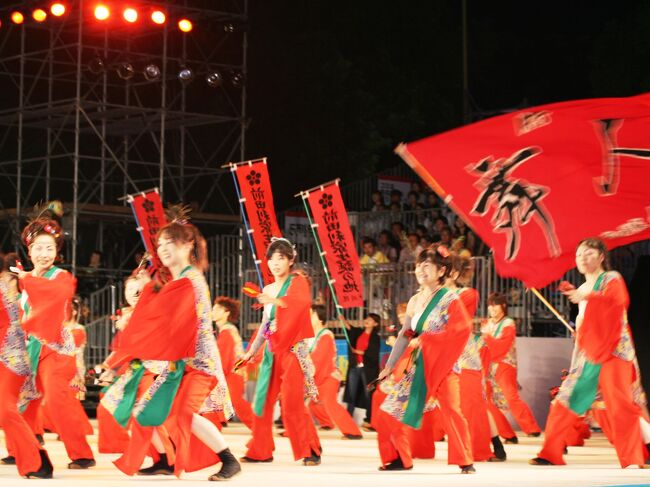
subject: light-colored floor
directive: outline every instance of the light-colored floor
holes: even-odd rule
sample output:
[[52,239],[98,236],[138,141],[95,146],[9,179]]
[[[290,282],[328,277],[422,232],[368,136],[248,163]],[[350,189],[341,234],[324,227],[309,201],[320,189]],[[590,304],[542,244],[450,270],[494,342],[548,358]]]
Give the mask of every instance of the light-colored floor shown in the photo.
[[[322,466],[305,468],[300,462],[293,462],[288,439],[277,437],[276,442],[275,462],[268,464],[244,465],[244,472],[230,482],[233,486],[332,487],[365,486],[380,487],[447,486],[549,486],[650,485],[650,470],[640,470],[635,467],[620,469],[613,449],[600,433],[593,436],[584,447],[569,448],[568,465],[563,467],[531,467],[526,463],[538,450],[542,439],[521,437],[519,445],[506,445],[508,459],[506,463],[477,463],[477,475],[460,475],[458,467],[446,465],[447,445],[443,442],[436,444],[438,460],[416,460],[414,470],[407,472],[378,472],[379,461],[374,433],[366,433],[363,440],[341,440],[338,431],[320,432],[324,451]],[[46,446],[55,466],[55,479],[45,483],[49,486],[109,487],[150,484],[179,487],[193,485],[204,480],[219,467],[184,475],[180,481],[172,477],[126,477],[110,464],[116,455],[97,454],[97,466],[87,471],[66,470],[68,460],[62,443],[57,441],[55,435],[47,433]],[[245,453],[245,444],[250,435],[244,425],[232,424],[224,430],[233,452],[239,457]],[[0,487],[25,485],[26,480],[20,479],[14,466],[0,466]],[[89,438],[96,451],[96,436]],[[0,454],[4,455],[4,448],[0,446]]]

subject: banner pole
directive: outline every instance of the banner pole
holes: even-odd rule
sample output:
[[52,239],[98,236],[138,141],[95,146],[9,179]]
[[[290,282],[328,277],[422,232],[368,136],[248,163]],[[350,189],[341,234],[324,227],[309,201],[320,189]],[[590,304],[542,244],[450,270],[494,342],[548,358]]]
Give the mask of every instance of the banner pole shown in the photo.
[[554,307],[544,297],[535,287],[529,289],[535,294],[535,295],[553,314],[564,326],[568,329],[572,336],[575,335],[575,331],[566,321]]
[[230,166],[231,174],[233,178],[237,198],[239,203],[243,221],[246,229],[246,233],[249,244],[251,250],[260,288],[264,288],[264,283],[261,271],[256,254],[250,231],[250,226],[246,215],[246,211],[242,200],[237,178],[235,174],[236,169],[236,165],[231,163]]
[[306,200],[308,196],[308,192],[301,192],[300,196],[302,199],[308,219],[310,227],[312,231],[320,258],[321,262],[323,266],[326,278],[335,306],[339,323],[344,333],[346,341],[351,348],[354,348],[351,343],[349,338],[345,324],[343,321],[341,312],[342,308],[339,304],[333,285],[331,281],[331,276],[328,269],[327,264],[324,258],[322,249],[319,238],[316,232],[310,210]]

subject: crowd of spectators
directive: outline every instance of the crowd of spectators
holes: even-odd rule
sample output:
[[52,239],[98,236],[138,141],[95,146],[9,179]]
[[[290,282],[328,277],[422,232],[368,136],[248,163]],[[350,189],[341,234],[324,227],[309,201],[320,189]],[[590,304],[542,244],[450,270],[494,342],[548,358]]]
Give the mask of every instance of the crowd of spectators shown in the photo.
[[[476,235],[436,194],[417,181],[412,183],[411,188],[405,199],[401,190],[393,189],[389,195],[389,202],[385,201],[384,194],[380,191],[372,191],[371,204],[368,210],[371,214],[358,223],[362,236],[360,264],[364,266],[398,263],[402,264],[414,262],[421,251],[435,243],[442,245],[461,253],[469,255],[485,255],[488,249]],[[376,227],[379,222],[386,227],[381,228]],[[390,228],[385,224],[390,221]]]

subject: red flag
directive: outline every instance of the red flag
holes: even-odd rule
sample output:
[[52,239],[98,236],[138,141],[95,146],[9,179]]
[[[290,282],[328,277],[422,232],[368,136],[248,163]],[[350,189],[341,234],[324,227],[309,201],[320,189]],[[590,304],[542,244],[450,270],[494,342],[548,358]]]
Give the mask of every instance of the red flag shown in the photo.
[[650,177],[650,94],[635,97],[582,100],[546,105],[500,116],[401,146],[396,150],[405,160],[477,233],[493,249],[497,270],[501,276],[519,278],[528,286],[541,287],[560,277],[574,265],[575,248],[581,239],[598,235],[612,248],[650,237],[650,193],[646,187]]
[[157,190],[153,190],[148,192],[129,197],[128,200],[132,207],[133,212],[147,252],[152,256],[152,263],[155,269],[159,269],[163,267],[157,254],[157,249],[158,243],[156,237],[158,232],[167,222],[160,196]]
[[272,237],[282,237],[277,221],[274,206],[270,180],[266,163],[266,158],[244,164],[230,166],[236,175],[248,218],[255,248],[254,252],[257,261],[261,266],[265,283],[273,282],[273,277],[267,264],[266,251]]
[[334,281],[333,286],[340,305],[344,308],[349,308],[363,306],[363,288],[360,265],[355,243],[350,227],[347,214],[337,181],[310,192],[303,193],[303,197],[307,199],[311,210],[318,235],[331,277]]

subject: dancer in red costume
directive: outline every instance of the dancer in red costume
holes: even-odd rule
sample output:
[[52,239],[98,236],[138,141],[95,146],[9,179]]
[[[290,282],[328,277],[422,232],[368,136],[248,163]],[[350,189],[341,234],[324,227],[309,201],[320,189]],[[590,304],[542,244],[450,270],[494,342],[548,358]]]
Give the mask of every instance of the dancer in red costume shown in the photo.
[[[171,466],[168,456],[162,457],[164,448],[154,427],[165,423],[176,450],[173,471],[179,477],[183,471],[191,472],[222,462],[220,471],[210,476],[209,480],[227,480],[240,473],[241,467],[230,451],[224,438],[216,426],[199,414],[225,410],[228,418],[232,410],[216,343],[213,335],[210,315],[211,305],[207,283],[203,274],[208,265],[206,243],[197,228],[189,223],[183,209],[176,209],[171,222],[160,230],[158,236],[158,255],[171,274],[172,280],[161,287],[158,283],[150,283],[145,287],[127,328],[122,332],[118,353],[131,359],[132,377],[142,376],[142,360],[170,361],[146,392],[142,393],[136,404],[132,404],[129,413],[139,425],[133,431],[127,452],[114,464],[128,475],[136,472],[152,443],[162,458],[140,474],[165,473]],[[111,388],[125,388],[131,379],[121,382],[119,378]],[[127,403],[128,395],[123,395],[120,405],[112,410],[119,411],[122,404]],[[112,395],[110,389],[103,401]]]
[[[416,428],[420,426],[425,403],[430,396],[439,400],[444,427],[449,439],[449,463],[459,465],[462,473],[474,473],[470,436],[467,423],[461,412],[459,378],[454,366],[471,334],[471,320],[460,298],[443,286],[451,270],[450,254],[446,248],[440,246],[424,251],[418,256],[416,273],[421,273],[422,288],[409,302],[406,320],[385,367],[379,375],[379,380],[388,377],[406,348],[411,337],[419,336],[420,352],[410,370],[395,386],[381,406],[382,418],[395,419]],[[412,468],[406,438],[399,429],[392,428],[391,421],[379,420],[378,438],[382,460],[381,470],[400,470]]]
[[[68,391],[74,400],[70,402],[70,406],[74,405],[74,414],[78,418],[80,427],[82,426],[86,435],[92,435],[94,431],[86,413],[82,406],[81,401],[84,399],[86,390],[85,381],[85,369],[84,352],[86,344],[86,336],[85,327],[78,322],[81,311],[81,299],[76,295],[71,302],[71,318],[65,325],[66,329],[72,336],[74,343],[74,362],[70,361],[66,366],[70,368],[74,368],[74,378]],[[48,409],[43,407],[41,411],[43,415],[43,424],[45,429],[58,434],[56,427],[51,420],[48,414]]]
[[240,305],[239,301],[224,296],[220,296],[215,299],[212,311],[212,318],[218,327],[217,344],[233,407],[238,418],[243,423],[251,430],[254,417],[250,403],[244,399],[246,370],[242,368],[233,370],[235,364],[244,354],[242,340],[238,328],[233,324],[239,320]]
[[636,355],[627,318],[629,298],[623,278],[619,273],[609,270],[608,252],[603,240],[590,237],[579,244],[576,251],[576,267],[586,280],[579,288],[565,287],[562,291],[572,302],[579,305],[579,313],[576,322],[576,341],[569,374],[563,382],[550,410],[546,425],[544,443],[537,457],[530,460],[532,465],[564,465],[563,453],[567,442],[566,438],[579,416],[585,414],[591,407],[600,388],[606,408],[606,415],[611,427],[610,435],[622,469],[632,464],[647,469],[646,450],[641,433],[642,409],[635,403],[632,391],[635,378],[634,360]]
[[282,415],[287,434],[290,440],[295,461],[302,458],[304,466],[320,465],[321,447],[315,427],[305,404],[305,399],[309,400],[318,396],[314,378],[314,369],[306,339],[314,336],[310,321],[311,293],[309,280],[301,273],[291,271],[297,254],[289,240],[274,238],[267,250],[268,265],[275,279],[273,283],[267,285],[257,299],[264,307],[263,322],[255,340],[244,356],[245,361],[253,357],[266,340],[267,346],[259,372],[253,410],[255,414],[252,439],[248,442],[248,451],[241,461],[248,462],[273,462],[274,443],[272,433],[273,411],[278,395],[282,395]]
[[[501,441],[496,431],[491,435],[491,424],[494,422],[488,410],[484,380],[484,365],[488,351],[485,342],[480,333],[473,333],[469,339],[458,362],[460,370],[461,409],[468,423],[472,440],[472,450],[475,461],[484,461],[497,462],[506,460],[506,454]],[[471,317],[475,316],[479,300],[479,294],[475,289],[468,287],[474,272],[471,258],[453,254],[453,271],[447,282],[447,287],[458,294]],[[491,442],[494,452],[489,448]]]
[[338,394],[341,378],[341,374],[336,364],[336,346],[334,334],[325,325],[327,318],[325,305],[312,305],[311,316],[311,321],[315,337],[310,349],[311,357],[315,367],[315,382],[318,389],[319,403],[311,402],[309,406],[312,413],[319,421],[321,425],[334,423],[343,434],[342,438],[354,440],[362,438],[362,433],[348,412],[338,401]]
[[[117,422],[114,417],[104,406],[100,400],[97,410],[98,436],[98,449],[100,453],[124,453],[129,441],[128,430]],[[127,305],[121,308],[115,318],[115,327],[117,331],[113,344],[114,348],[119,348],[119,334],[126,327],[144,287],[149,280],[148,276],[137,273],[130,276],[124,281],[124,297]],[[113,363],[119,357],[114,350],[99,367],[104,370],[113,369]],[[128,364],[124,363],[118,370],[116,375],[121,376],[128,370]],[[101,398],[106,389],[102,391]]]
[[[519,397],[517,377],[517,362],[515,342],[516,334],[516,324],[514,320],[507,316],[507,303],[505,295],[498,293],[492,293],[488,298],[488,307],[489,319],[482,329],[483,337],[487,344],[489,355],[489,363],[487,375],[492,391],[488,396],[490,412],[496,422],[499,434],[506,439],[506,443],[519,443],[515,432],[502,412],[500,408],[508,408],[519,425],[527,435],[536,437],[541,434],[540,428],[527,404]],[[500,391],[503,396],[495,400],[495,390]]]
[[96,465],[92,451],[86,439],[83,419],[74,414],[78,409],[78,401],[70,392],[70,387],[77,387],[75,357],[75,345],[73,335],[65,325],[69,318],[76,282],[70,273],[53,265],[63,244],[63,233],[58,223],[43,213],[23,229],[22,238],[34,267],[30,273],[20,271],[19,277],[22,288],[21,304],[24,311],[23,326],[29,337],[28,350],[38,389],[42,394],[42,399],[31,402],[23,414],[32,427],[36,422],[41,400],[72,461],[67,466],[71,469],[85,469]]
[[8,272],[9,264],[5,267],[4,262],[0,262],[0,333],[0,422],[5,432],[8,449],[20,475],[30,478],[52,478],[53,468],[47,453],[40,445],[29,426],[18,411],[23,402],[36,396],[29,359],[25,345],[25,336],[20,324],[20,317],[18,305],[18,290],[16,277]]

